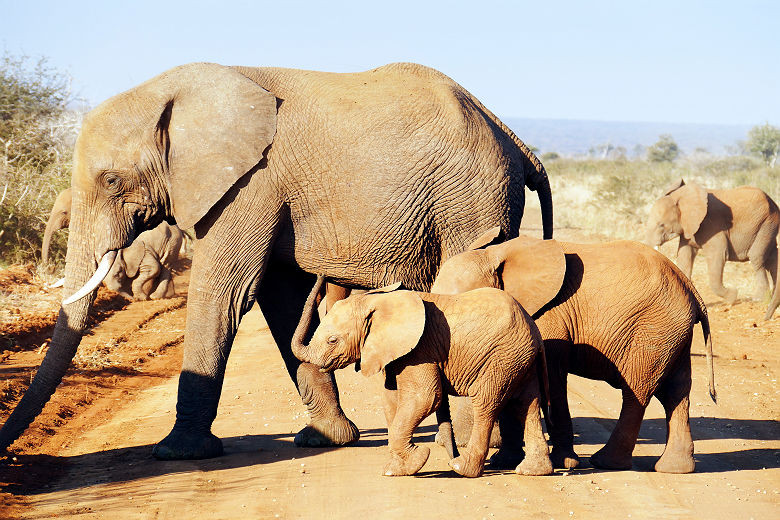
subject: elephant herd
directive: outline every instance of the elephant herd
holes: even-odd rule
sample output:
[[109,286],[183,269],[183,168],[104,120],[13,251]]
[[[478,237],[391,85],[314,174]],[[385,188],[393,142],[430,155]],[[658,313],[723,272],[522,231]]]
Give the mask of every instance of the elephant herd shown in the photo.
[[[102,282],[136,299],[168,297],[173,291],[169,268],[184,239],[179,229],[193,229],[195,237],[175,425],[152,450],[156,459],[198,459],[222,455],[222,441],[212,434],[227,361],[241,317],[257,302],[311,419],[295,437],[296,446],[344,446],[359,439],[359,429],[341,410],[333,370],[353,364],[366,376],[382,373],[390,455],[384,475],[414,475],[426,462],[430,449],[411,443],[413,430],[434,411],[440,424],[437,438],[447,449],[453,471],[472,478],[482,473],[494,423],[501,432],[501,446],[490,462],[530,476],[579,466],[566,390],[568,373],[605,381],[624,395],[620,416],[608,443],[589,459],[595,467],[627,470],[647,404],[654,395],[666,409],[667,444],[655,470],[676,473],[694,471],[693,446],[688,417],[693,329],[699,322],[705,339],[710,395],[715,399],[712,347],[706,306],[688,277],[697,250],[705,252],[715,293],[733,301],[737,293],[722,286],[723,262],[749,260],[756,269],[757,296],[764,297],[769,272],[775,288],[765,319],[770,319],[779,303],[777,238],[780,213],[769,197],[753,187],[711,191],[683,181],[658,200],[652,209],[647,241],[654,246],[679,236],[678,267],[648,246],[625,241],[586,245],[552,241],[553,207],[547,171],[529,147],[463,87],[434,69],[401,62],[358,73],[337,73],[196,63],[177,67],[102,103],[85,117],[75,148],[63,303],[47,354],[27,392],[0,429],[0,451],[7,449],[40,412],[63,377],[85,331],[97,286]],[[543,240],[518,235],[527,189],[537,192],[542,211]],[[315,308],[327,282],[327,303],[322,320]],[[143,236],[162,227],[159,245]],[[469,406],[451,406],[456,395],[470,398]],[[542,410],[552,446],[551,453],[543,433]],[[457,439],[468,439],[459,451]]]

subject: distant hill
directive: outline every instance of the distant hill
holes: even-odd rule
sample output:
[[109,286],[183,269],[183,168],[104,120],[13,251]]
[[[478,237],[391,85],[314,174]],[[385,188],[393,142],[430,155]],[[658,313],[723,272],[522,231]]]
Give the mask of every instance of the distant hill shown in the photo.
[[690,153],[698,148],[702,148],[715,155],[726,155],[729,147],[734,147],[738,141],[746,139],[750,125],[715,125],[670,123],[545,119],[511,118],[501,118],[526,144],[539,148],[539,153],[556,152],[564,156],[577,156],[588,155],[591,149],[608,143],[615,147],[624,147],[628,157],[636,156],[637,146],[646,147],[656,142],[660,134],[671,134],[683,153]]

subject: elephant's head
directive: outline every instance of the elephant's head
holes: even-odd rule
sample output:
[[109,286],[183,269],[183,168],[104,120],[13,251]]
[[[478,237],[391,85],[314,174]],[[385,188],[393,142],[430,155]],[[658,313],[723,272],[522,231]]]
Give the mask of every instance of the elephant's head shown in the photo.
[[659,198],[653,205],[648,218],[646,244],[656,247],[676,237],[681,236],[688,240],[692,240],[699,228],[707,213],[708,201],[708,192],[696,183],[686,183],[681,180],[667,190],[663,197]]
[[503,243],[494,244],[495,239],[499,236],[497,228],[487,232],[472,244],[471,249],[450,258],[442,264],[430,292],[440,294],[456,294],[481,287],[492,287],[505,290],[522,305],[529,314],[533,315],[556,296],[561,289],[566,273],[566,260],[562,246],[556,240],[542,240],[521,236]]
[[293,352],[300,360],[320,366],[322,371],[330,371],[345,367],[354,362],[359,362],[361,371],[366,377],[381,371],[387,364],[409,352],[417,346],[425,328],[426,316],[424,303],[416,293],[397,289],[399,284],[362,294],[351,296],[344,300],[336,302],[320,323],[308,345],[301,343],[293,344]]
[[66,295],[48,352],[31,386],[0,432],[0,452],[8,447],[37,415],[58,385],[78,346],[97,287],[105,276],[120,249],[129,245],[141,231],[152,228],[164,220],[175,220],[183,229],[196,225],[236,182],[248,172],[261,167],[265,152],[275,136],[277,102],[276,97],[231,67],[200,63],[177,67],[103,103],[85,117],[75,148],[72,181],[72,203],[64,288]]
[[58,194],[56,198],[48,219],[44,234],[42,246],[42,263],[47,265],[51,239],[54,233],[59,230],[69,226],[72,201],[72,190],[68,188]]

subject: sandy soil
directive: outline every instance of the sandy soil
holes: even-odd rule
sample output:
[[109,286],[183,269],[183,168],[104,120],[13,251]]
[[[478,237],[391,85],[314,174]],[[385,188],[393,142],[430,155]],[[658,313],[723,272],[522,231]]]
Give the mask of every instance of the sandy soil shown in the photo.
[[[653,473],[653,462],[662,453],[665,436],[663,410],[656,400],[649,407],[636,450],[633,471],[606,472],[589,467],[545,477],[521,477],[511,472],[487,471],[482,478],[464,479],[449,471],[444,450],[433,442],[434,420],[429,417],[418,430],[416,441],[431,446],[431,458],[416,477],[387,478],[380,475],[388,450],[380,396],[380,376],[368,379],[348,368],[337,373],[344,409],[362,431],[357,445],[336,449],[300,449],[293,446],[292,437],[306,422],[306,414],[257,307],[244,318],[230,358],[218,415],[212,430],[225,441],[226,456],[204,461],[159,462],[150,457],[152,445],[166,435],[173,424],[184,315],[184,299],[134,303],[110,314],[81,345],[87,362],[71,372],[40,420],[13,446],[13,453],[0,462],[0,518],[294,518],[604,518],[777,518],[780,507],[780,410],[777,378],[780,367],[780,314],[768,323],[760,321],[765,303],[740,302],[727,306],[708,291],[702,261],[693,275],[709,307],[714,337],[718,405],[708,399],[703,345],[698,328],[693,349],[694,384],[691,399],[691,424],[696,446],[697,472],[685,476]],[[620,408],[619,392],[604,383],[571,377],[570,397],[579,454],[586,458],[606,442]],[[5,348],[0,373],[13,375],[5,405],[12,406],[25,377],[43,357],[34,346],[27,348]],[[562,230],[557,237],[566,240],[594,240],[578,232]],[[750,273],[738,266],[726,275],[746,282]]]

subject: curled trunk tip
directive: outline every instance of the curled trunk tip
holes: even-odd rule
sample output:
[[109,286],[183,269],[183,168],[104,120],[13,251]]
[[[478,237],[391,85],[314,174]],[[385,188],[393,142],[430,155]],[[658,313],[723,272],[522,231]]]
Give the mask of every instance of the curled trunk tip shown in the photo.
[[311,325],[314,312],[316,312],[316,304],[317,298],[323,286],[325,279],[324,275],[319,274],[317,279],[303,307],[301,317],[299,322],[292,337],[291,346],[293,354],[300,359],[306,347],[304,341]]

